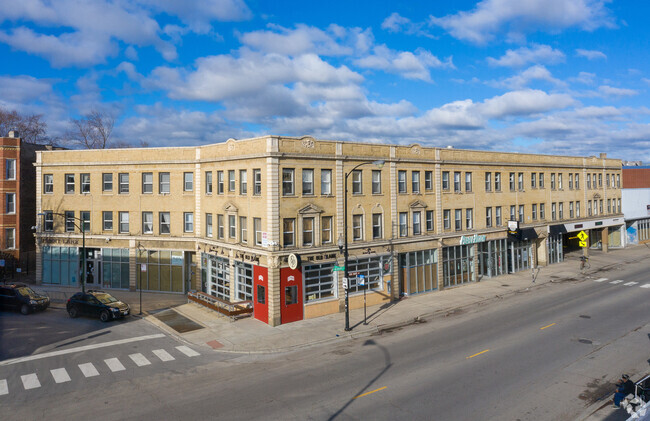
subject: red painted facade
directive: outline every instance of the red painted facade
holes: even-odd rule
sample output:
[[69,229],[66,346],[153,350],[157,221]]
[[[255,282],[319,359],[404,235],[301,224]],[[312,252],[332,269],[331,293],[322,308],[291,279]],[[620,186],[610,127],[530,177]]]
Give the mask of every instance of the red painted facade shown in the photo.
[[645,166],[643,167],[622,167],[622,188],[628,189],[635,188],[650,188],[650,167]]
[[302,273],[300,269],[280,268],[280,287],[281,323],[284,324],[296,321],[303,320],[303,298]]
[[267,324],[268,322],[268,268],[255,265],[253,268],[254,283],[254,287],[253,291],[254,295],[254,317],[259,320]]

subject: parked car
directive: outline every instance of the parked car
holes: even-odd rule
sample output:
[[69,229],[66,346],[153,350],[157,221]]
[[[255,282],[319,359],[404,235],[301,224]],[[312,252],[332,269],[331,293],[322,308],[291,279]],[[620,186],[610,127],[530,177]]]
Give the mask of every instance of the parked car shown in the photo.
[[37,293],[25,284],[14,283],[10,284],[0,285],[0,307],[4,309],[15,310],[20,310],[21,313],[25,315],[38,310],[45,310],[50,304],[50,300],[48,296],[43,294]]
[[125,317],[130,314],[130,308],[127,304],[120,301],[111,295],[103,291],[95,290],[89,290],[84,293],[78,292],[68,299],[66,306],[67,311],[70,317],[75,318],[82,315],[97,317],[103,322]]

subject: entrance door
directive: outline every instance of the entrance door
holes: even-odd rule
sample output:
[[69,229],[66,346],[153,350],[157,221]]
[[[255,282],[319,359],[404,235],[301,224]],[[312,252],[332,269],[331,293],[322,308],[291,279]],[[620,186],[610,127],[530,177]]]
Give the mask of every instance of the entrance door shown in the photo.
[[303,319],[303,298],[302,275],[300,269],[280,268],[280,274],[281,280],[280,284],[281,290],[281,323],[283,324],[301,320]]
[[253,306],[255,318],[265,323],[268,323],[268,268],[259,266],[253,266],[254,288],[253,287],[254,298],[254,302]]

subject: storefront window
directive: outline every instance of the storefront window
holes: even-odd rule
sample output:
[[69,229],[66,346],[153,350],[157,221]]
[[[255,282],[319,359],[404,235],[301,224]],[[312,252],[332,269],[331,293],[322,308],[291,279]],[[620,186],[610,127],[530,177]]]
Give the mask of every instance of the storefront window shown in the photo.
[[[381,268],[382,266],[382,256],[375,256],[377,257],[362,258],[356,259],[350,258],[348,262],[348,273],[355,273],[355,275],[350,275],[349,286],[348,288],[350,293],[361,291],[363,291],[363,287],[358,285],[358,279],[359,275],[364,275],[366,286],[368,290],[381,290],[383,277]],[[389,256],[384,257],[388,258]]]
[[437,250],[432,249],[402,254],[399,255],[401,293],[413,294],[431,291],[437,289],[437,263],[438,261]]
[[42,282],[45,284],[68,285],[77,285],[80,278],[79,270],[80,266],[79,261],[80,257],[77,247],[64,247],[44,246],[42,249],[42,262],[43,267]]
[[235,261],[234,265],[235,269],[236,291],[236,299],[244,301],[249,300],[253,301],[253,265]]
[[206,259],[207,266],[206,275],[206,290],[208,294],[226,301],[230,303],[230,270],[229,259],[203,254],[203,258]]
[[129,249],[120,249],[104,248],[102,251],[102,286],[110,288],[116,288],[129,289]]
[[490,277],[501,275],[506,273],[508,255],[507,252],[507,239],[499,239],[483,242],[477,244],[479,261],[479,275]]
[[143,290],[155,291],[178,292],[184,292],[183,279],[184,258],[182,251],[159,250],[147,250],[136,252],[136,261],[138,265],[136,272],[136,279],[137,285],[141,286]]
[[447,287],[468,283],[475,280],[474,261],[474,245],[463,245],[443,248],[443,274],[444,286]]
[[311,302],[331,298],[336,296],[335,285],[333,271],[335,262],[325,263],[305,266],[303,270],[303,277],[305,284],[305,298],[306,302]]

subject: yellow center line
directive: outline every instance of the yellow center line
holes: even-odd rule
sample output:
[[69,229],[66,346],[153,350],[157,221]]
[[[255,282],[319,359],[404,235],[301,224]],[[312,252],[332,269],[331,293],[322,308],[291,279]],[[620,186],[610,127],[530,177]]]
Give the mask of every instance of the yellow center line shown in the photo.
[[488,350],[490,349],[485,349],[487,350],[484,350],[480,352],[475,354],[468,357],[465,358],[468,359],[469,359],[482,354],[490,351]]
[[556,325],[556,323],[551,323],[553,324],[550,324],[546,326],[540,328],[540,330],[543,330],[552,326]]
[[355,399],[360,398],[371,394],[382,390],[387,388],[385,386],[378,389],[371,391],[365,393],[357,396],[352,399]]

